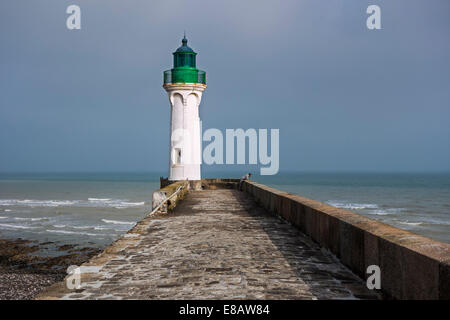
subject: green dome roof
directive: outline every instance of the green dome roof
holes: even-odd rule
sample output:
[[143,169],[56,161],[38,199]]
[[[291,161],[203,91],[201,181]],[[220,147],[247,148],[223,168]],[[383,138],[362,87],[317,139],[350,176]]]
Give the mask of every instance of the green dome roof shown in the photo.
[[182,40],[182,46],[181,46],[174,52],[177,53],[195,53],[191,47],[187,46],[187,41],[188,41],[184,35],[184,38]]

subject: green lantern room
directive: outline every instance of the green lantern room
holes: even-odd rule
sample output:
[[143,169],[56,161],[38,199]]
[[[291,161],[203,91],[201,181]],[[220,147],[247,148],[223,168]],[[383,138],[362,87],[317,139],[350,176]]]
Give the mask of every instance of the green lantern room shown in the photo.
[[206,73],[196,68],[196,57],[197,53],[191,48],[187,44],[188,41],[185,36],[182,40],[182,44],[173,54],[173,68],[164,72],[164,84],[175,83],[195,83],[206,84]]

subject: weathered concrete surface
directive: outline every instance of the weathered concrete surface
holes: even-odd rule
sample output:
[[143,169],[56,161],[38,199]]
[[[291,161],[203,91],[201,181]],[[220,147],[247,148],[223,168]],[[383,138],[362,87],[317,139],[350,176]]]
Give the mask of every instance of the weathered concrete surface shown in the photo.
[[103,253],[90,261],[88,265],[95,265],[101,267],[98,273],[82,275],[83,288],[75,291],[68,290],[63,283],[54,286],[40,295],[40,299],[319,299],[378,298],[375,293],[366,289],[364,283],[333,257],[292,226],[261,208],[246,193],[228,189],[191,191],[170,214],[145,218],[124,237],[113,244]]
[[362,278],[367,277],[366,269],[371,265],[376,265],[380,267],[381,279],[381,289],[384,293],[385,298],[406,299],[439,299],[446,300],[450,299],[450,244],[440,242],[403,230],[385,224],[354,213],[347,210],[339,209],[323,203],[275,189],[253,181],[246,181],[243,185],[243,190],[262,206],[274,214],[279,216],[293,224],[302,232],[311,238],[323,248],[330,250],[339,258],[341,262]]
[[[153,193],[152,200],[152,208],[155,209],[160,205],[162,206],[158,211],[166,213],[170,210],[173,210],[176,206],[178,202],[182,200],[185,196],[189,189],[188,182],[184,181],[180,181],[167,185],[158,190]],[[181,190],[175,195],[179,187]]]

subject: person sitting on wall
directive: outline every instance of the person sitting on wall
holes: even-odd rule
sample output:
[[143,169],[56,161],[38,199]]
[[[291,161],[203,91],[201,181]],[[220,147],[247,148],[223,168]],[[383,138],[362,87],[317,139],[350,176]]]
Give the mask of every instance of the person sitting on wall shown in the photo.
[[239,190],[243,191],[242,190],[242,187],[243,183],[245,180],[249,180],[252,174],[250,173],[247,174],[241,177],[239,185]]

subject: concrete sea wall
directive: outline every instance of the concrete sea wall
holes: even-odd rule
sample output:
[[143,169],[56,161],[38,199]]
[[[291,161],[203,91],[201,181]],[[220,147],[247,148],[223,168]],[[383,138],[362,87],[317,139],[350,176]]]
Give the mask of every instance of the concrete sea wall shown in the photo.
[[[186,193],[190,190],[213,189],[235,189],[238,187],[239,179],[234,179],[214,178],[190,181],[180,181],[172,182],[166,179],[160,178],[161,188],[154,192],[152,196],[152,208],[154,209],[169,198],[171,199],[164,203],[158,211],[161,212],[166,213],[174,208],[178,202],[184,199]],[[178,189],[180,187],[182,187],[178,194],[171,197]]]
[[[285,192],[251,181],[245,181],[242,190],[252,196],[256,202],[268,211],[286,220],[324,248],[330,251],[345,265],[361,278],[365,280],[369,276],[366,272],[368,266],[375,265],[380,266],[381,276],[381,289],[385,297],[397,299],[450,299],[450,244],[443,243],[396,228],[348,211],[330,206],[323,203]],[[239,179],[204,179],[196,181],[183,181],[175,182],[156,191],[153,196],[153,207],[156,208],[164,199],[171,198],[156,214],[164,214],[177,206],[186,196],[188,190],[196,190],[199,184],[202,189],[220,189],[227,188],[236,189],[239,183]],[[82,265],[82,267],[96,267],[101,268],[123,258],[124,252],[138,247],[148,234],[148,229],[154,220],[150,213],[125,234],[110,245],[101,253]],[[43,291],[36,299],[54,299],[67,297],[74,293],[66,287],[65,281],[53,285]],[[87,271],[81,274],[81,281],[100,283],[104,280],[99,272]]]
[[176,206],[178,202],[184,198],[189,189],[189,183],[186,181],[181,181],[163,186],[158,190],[153,193],[152,198],[152,208],[154,209],[175,193],[179,187],[183,188],[176,194],[170,200],[166,201],[158,211],[165,213],[172,209]]
[[329,250],[357,275],[365,280],[370,275],[366,273],[368,265],[376,265],[380,267],[381,275],[381,289],[387,298],[402,299],[450,299],[450,245],[408,232],[365,217],[346,210],[336,208],[323,203],[285,192],[251,181],[246,181],[243,186],[243,190],[252,195],[259,204],[269,211],[287,220],[323,247]]

